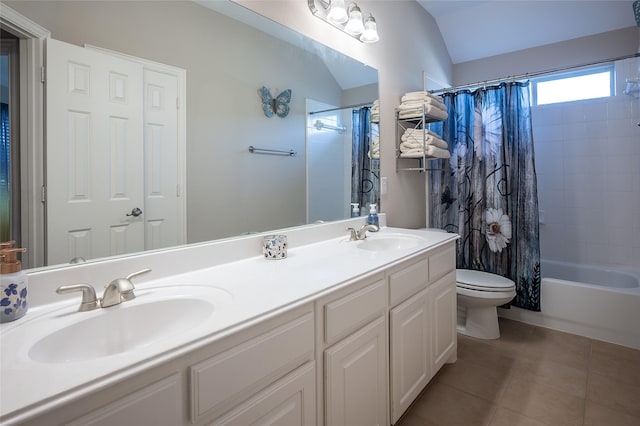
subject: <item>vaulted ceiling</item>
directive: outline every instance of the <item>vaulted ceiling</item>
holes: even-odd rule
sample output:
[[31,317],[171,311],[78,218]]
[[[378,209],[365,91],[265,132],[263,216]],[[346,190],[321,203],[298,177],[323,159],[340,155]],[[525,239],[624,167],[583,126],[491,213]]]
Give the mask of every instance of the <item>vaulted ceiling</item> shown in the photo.
[[459,63],[601,33],[629,27],[636,26],[632,5],[634,0],[584,0],[580,1],[530,0],[481,0],[469,1],[451,0],[443,1],[417,0],[435,19],[441,32],[453,63]]

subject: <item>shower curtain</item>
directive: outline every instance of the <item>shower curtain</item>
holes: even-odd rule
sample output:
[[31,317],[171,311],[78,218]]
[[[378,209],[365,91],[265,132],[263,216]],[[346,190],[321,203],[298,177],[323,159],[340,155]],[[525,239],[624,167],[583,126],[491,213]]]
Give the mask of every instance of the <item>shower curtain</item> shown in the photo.
[[515,306],[540,312],[540,262],[537,190],[528,83],[513,82],[470,92],[445,93],[443,97],[450,116],[446,121],[432,124],[431,129],[440,133],[448,143],[452,155],[449,160],[437,160],[441,167],[430,174],[430,226],[457,233],[461,236],[457,246],[457,267],[485,271],[508,277],[515,282],[517,295],[511,303]]
[[7,103],[0,103],[0,241],[6,241],[10,239],[10,148],[9,108]]
[[361,209],[366,208],[373,203],[378,203],[379,197],[379,186],[378,182],[379,176],[379,159],[370,159],[369,154],[371,135],[370,110],[369,106],[352,110],[352,162],[351,185],[351,203],[358,203]]

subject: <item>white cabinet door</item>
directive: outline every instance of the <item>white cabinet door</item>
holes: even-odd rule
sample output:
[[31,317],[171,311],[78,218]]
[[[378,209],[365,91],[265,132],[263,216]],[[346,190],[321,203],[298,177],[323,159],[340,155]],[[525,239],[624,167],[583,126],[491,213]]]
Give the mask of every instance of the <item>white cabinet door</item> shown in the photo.
[[386,367],[387,361],[385,332],[386,322],[384,317],[380,317],[366,326],[325,351],[325,424],[335,426],[382,426],[387,424],[387,394]]
[[429,287],[429,298],[432,304],[432,328],[433,332],[432,347],[432,356],[434,373],[438,371],[457,351],[457,338],[456,325],[457,305],[456,292],[455,271],[452,271]]
[[65,263],[74,257],[94,258],[140,251],[144,249],[144,229],[142,217],[126,216],[135,208],[144,209],[143,188],[143,100],[142,95],[143,73],[141,65],[52,39],[47,39],[46,166],[47,208],[47,264]]
[[392,425],[397,421],[430,380],[433,374],[431,363],[431,317],[429,295],[429,289],[424,289],[390,311],[390,366],[391,388],[391,409]]

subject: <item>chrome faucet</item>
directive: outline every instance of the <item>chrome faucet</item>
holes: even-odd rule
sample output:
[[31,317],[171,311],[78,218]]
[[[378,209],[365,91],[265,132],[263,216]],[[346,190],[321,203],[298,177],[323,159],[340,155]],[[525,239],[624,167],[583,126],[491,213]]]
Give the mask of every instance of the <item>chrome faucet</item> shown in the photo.
[[90,311],[101,307],[104,308],[119,304],[125,301],[131,300],[135,298],[134,290],[135,288],[130,280],[134,277],[151,271],[151,269],[144,269],[128,275],[126,278],[119,278],[112,281],[106,285],[102,299],[97,299],[95,289],[89,284],[62,285],[55,291],[59,294],[63,294],[80,291],[82,292],[82,299],[78,311],[81,312]]
[[379,227],[375,225],[369,224],[364,224],[360,229],[356,231],[355,229],[350,227],[345,229],[350,232],[350,237],[349,241],[358,241],[366,239],[366,231],[375,232],[379,232]]
[[100,308],[100,300],[97,299],[95,291],[93,287],[87,284],[76,284],[72,285],[64,285],[59,287],[56,291],[59,294],[64,294],[78,291],[82,291],[82,298],[81,303],[78,309],[78,312],[82,312],[89,311]]
[[119,304],[123,302],[131,300],[135,298],[134,292],[135,288],[133,284],[130,280],[134,277],[151,271],[152,270],[147,268],[128,275],[124,278],[119,278],[112,281],[108,284],[105,287],[101,304],[103,308],[104,308]]

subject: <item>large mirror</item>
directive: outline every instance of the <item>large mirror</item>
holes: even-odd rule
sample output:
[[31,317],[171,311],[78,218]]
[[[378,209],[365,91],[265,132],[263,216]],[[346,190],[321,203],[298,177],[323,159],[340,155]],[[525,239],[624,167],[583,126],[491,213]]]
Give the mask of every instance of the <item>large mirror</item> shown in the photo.
[[[363,122],[359,121],[355,133],[353,120],[378,97],[377,71],[275,23],[227,0],[191,1],[5,1],[8,6],[50,31],[52,39],[79,46],[95,46],[186,70],[186,214],[184,219],[187,244],[323,221],[350,217],[352,196],[351,168],[353,133],[362,137]],[[292,90],[288,115],[267,117],[258,91],[264,85],[274,97],[288,89]],[[248,151],[250,146],[272,150],[293,151],[296,155],[261,155]],[[340,135],[331,139],[338,145],[330,150],[307,145],[313,140],[326,144],[323,134]],[[330,214],[311,207],[337,201],[337,205]],[[367,118],[365,131],[377,126],[372,126]],[[328,201],[313,199],[319,193]],[[167,246],[160,243],[145,249]]]

